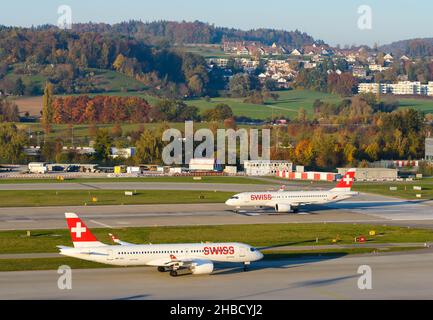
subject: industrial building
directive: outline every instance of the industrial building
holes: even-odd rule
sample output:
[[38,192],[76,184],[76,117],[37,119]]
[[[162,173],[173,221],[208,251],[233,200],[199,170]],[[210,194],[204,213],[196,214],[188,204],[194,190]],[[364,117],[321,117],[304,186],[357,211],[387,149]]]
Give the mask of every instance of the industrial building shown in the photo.
[[[398,169],[380,168],[357,168],[355,176],[356,181],[393,181],[397,180],[398,176]],[[350,168],[338,168],[338,174],[344,175]]]
[[280,171],[292,171],[293,165],[291,162],[283,160],[248,160],[244,162],[244,168],[246,175],[251,176],[274,176]]
[[218,164],[216,160],[213,158],[195,158],[190,160],[189,167],[190,171],[222,171],[222,166]]

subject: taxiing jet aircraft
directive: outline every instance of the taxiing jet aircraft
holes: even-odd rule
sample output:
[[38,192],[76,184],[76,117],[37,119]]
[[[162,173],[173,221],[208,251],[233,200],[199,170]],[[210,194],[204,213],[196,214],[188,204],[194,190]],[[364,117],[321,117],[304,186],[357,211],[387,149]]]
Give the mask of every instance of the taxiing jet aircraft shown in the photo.
[[78,216],[73,213],[65,213],[67,224],[70,231],[74,248],[70,247],[58,246],[61,255],[106,264],[120,266],[155,266],[159,272],[170,272],[170,276],[175,276],[187,274],[209,274],[213,272],[214,266],[213,262],[224,262],[243,263],[245,272],[247,267],[251,262],[259,260],[263,258],[263,254],[258,250],[248,245],[240,243],[212,243],[143,245],[137,245],[121,241],[111,234],[110,235],[112,239],[117,245],[107,245],[98,241]]
[[341,201],[352,197],[358,195],[357,191],[352,193],[351,189],[354,181],[356,169],[350,169],[338,183],[335,188],[325,191],[286,191],[282,190],[275,192],[248,192],[235,195],[226,201],[226,205],[236,207],[236,209],[240,209],[242,207],[268,207],[275,208],[275,211],[281,213],[298,212],[300,206],[312,204],[322,204]]

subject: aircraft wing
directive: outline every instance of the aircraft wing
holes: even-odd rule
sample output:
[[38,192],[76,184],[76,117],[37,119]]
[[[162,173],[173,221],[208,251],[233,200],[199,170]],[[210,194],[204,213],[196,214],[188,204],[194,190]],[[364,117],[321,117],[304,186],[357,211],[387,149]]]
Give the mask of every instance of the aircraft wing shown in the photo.
[[[154,260],[149,262],[148,265],[153,266],[171,267],[174,266],[185,267],[189,267],[195,263],[196,261],[195,259],[177,259],[175,256],[171,255],[171,256],[166,258]],[[203,259],[197,259],[197,261],[204,261]]]

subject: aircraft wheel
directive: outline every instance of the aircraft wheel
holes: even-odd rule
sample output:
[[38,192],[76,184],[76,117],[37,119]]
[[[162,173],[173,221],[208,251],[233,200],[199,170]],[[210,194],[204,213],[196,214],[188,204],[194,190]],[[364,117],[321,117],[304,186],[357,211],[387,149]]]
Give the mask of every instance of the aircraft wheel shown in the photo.
[[158,272],[162,272],[160,273],[166,272],[166,268],[164,267],[160,267],[162,266],[158,267],[157,268]]
[[170,272],[170,276],[175,277],[179,276],[178,275],[177,271],[173,270],[171,271]]

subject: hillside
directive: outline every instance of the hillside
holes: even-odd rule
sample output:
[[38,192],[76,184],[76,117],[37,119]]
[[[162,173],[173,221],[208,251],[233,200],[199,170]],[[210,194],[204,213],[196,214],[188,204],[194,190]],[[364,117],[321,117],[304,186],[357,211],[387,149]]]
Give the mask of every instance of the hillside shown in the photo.
[[413,39],[405,40],[394,42],[390,44],[379,47],[379,51],[391,53],[396,56],[407,55],[414,57],[418,57],[433,56],[433,38],[421,38],[417,39]]
[[137,39],[150,41],[154,43],[162,41],[167,41],[170,45],[189,44],[220,44],[224,41],[253,41],[260,42],[266,45],[271,45],[274,43],[285,46],[298,47],[315,43],[323,43],[323,41],[313,39],[310,35],[297,31],[292,31],[269,29],[264,28],[249,30],[242,30],[233,28],[219,27],[206,23],[198,21],[191,22],[159,21],[152,22],[130,21],[112,25],[88,23],[84,24],[76,24],[72,27],[76,31],[84,32],[115,33],[130,36]]

